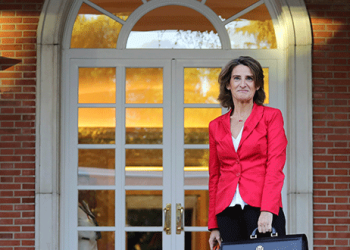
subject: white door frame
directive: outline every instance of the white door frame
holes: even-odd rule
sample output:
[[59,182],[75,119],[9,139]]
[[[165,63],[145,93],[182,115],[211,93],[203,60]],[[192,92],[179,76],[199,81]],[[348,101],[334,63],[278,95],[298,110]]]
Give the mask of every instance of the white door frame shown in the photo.
[[[289,219],[289,233],[306,233],[309,239],[309,246],[313,248],[312,169],[312,96],[311,55],[312,35],[310,22],[304,2],[300,0],[271,0],[266,3],[274,12],[274,24],[278,32],[279,55],[283,54],[285,58],[281,82],[286,84],[286,111],[287,119],[286,124],[289,128],[287,136],[289,140],[288,159],[290,167],[288,189]],[[60,200],[60,176],[62,164],[59,157],[61,148],[60,136],[61,131],[60,124],[65,121],[60,116],[60,83],[65,80],[65,65],[60,63],[65,60],[66,52],[62,51],[62,39],[68,14],[72,4],[72,0],[45,0],[39,23],[37,44],[38,52],[37,83],[36,146],[37,153],[36,164],[36,249],[60,249]],[[224,51],[222,58],[232,59],[232,51]],[[130,52],[129,56],[135,58],[137,52]],[[253,51],[239,51],[248,55]],[[120,50],[119,55],[124,53]],[[198,50],[199,54],[204,52]]]

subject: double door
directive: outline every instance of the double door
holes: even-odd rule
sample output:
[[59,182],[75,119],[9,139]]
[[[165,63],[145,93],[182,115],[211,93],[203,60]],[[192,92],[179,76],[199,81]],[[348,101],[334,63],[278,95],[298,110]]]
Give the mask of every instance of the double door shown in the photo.
[[[63,119],[62,134],[64,138],[62,154],[63,177],[61,214],[63,245],[63,249],[82,249],[87,243],[87,238],[94,238],[99,231],[102,237],[95,242],[99,249],[154,250],[184,250],[209,249],[207,225],[208,215],[208,122],[227,111],[221,108],[217,100],[219,89],[217,79],[222,67],[226,64],[228,60],[223,60],[127,59],[70,59],[69,83],[63,86],[63,102],[62,109]],[[277,65],[275,61],[261,60],[265,75],[265,91],[268,97],[266,104],[278,107]],[[86,203],[96,218],[95,222],[88,217],[82,219],[77,209],[79,203]]]
[[[68,101],[63,107],[63,113],[69,114],[65,118],[64,132],[67,136],[65,147],[64,170],[63,177],[68,185],[62,188],[64,194],[63,203],[66,246],[70,249],[80,249],[90,236],[97,232],[101,232],[101,238],[97,240],[98,249],[150,249],[154,250],[167,249],[209,249],[207,225],[208,211],[208,122],[221,115],[223,111],[217,100],[219,89],[217,77],[226,61],[172,60],[89,60],[71,59],[70,64],[70,81],[65,91]],[[79,203],[86,203],[96,218],[96,222],[89,223],[81,219],[77,209]]]

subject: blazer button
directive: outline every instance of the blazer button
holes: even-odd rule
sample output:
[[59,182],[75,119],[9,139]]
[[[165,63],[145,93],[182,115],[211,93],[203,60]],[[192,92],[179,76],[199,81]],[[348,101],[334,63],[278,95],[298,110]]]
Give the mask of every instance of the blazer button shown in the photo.
[[240,173],[237,173],[236,176],[240,176]]

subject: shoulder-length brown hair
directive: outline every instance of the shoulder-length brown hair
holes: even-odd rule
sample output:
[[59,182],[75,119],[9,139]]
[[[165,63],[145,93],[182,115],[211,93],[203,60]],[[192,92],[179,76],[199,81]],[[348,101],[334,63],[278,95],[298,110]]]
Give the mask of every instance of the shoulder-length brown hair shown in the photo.
[[256,87],[260,87],[256,92],[253,98],[253,102],[259,105],[263,105],[264,101],[266,97],[264,90],[264,77],[262,68],[259,62],[252,58],[248,56],[240,56],[239,58],[231,60],[222,70],[219,75],[218,80],[220,87],[220,91],[218,99],[222,107],[234,109],[234,105],[232,97],[231,91],[226,88],[230,82],[232,72],[235,67],[239,65],[243,65],[249,67],[253,75],[253,79]]

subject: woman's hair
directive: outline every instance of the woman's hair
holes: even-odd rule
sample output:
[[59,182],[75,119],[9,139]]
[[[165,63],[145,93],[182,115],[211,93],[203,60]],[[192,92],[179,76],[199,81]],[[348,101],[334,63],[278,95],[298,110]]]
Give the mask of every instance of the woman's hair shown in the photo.
[[222,70],[219,75],[218,80],[220,87],[220,91],[218,99],[222,107],[234,109],[234,105],[232,97],[231,91],[226,88],[230,83],[231,75],[234,68],[239,65],[243,65],[249,67],[253,75],[253,79],[256,87],[260,87],[256,92],[253,98],[253,102],[259,105],[263,105],[264,101],[266,97],[264,90],[264,77],[262,68],[259,62],[252,58],[248,56],[240,56],[239,58],[231,60]]

